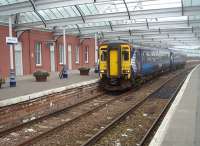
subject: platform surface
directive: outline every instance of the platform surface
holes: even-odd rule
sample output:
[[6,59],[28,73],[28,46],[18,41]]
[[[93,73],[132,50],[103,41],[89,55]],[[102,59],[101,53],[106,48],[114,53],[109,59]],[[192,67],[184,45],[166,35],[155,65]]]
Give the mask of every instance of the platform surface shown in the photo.
[[177,96],[160,126],[154,137],[149,145],[150,146],[200,146],[200,67],[199,65],[191,71],[191,72],[188,76]]
[[12,88],[9,87],[9,83],[7,82],[5,85],[4,84],[2,89],[0,89],[0,102],[4,100],[20,96],[22,96],[30,94],[47,90],[61,87],[65,86],[79,83],[96,79],[98,78],[98,74],[93,73],[93,71],[91,71],[89,76],[80,76],[78,71],[72,71],[69,73],[69,77],[66,79],[59,79],[58,74],[59,73],[51,73],[50,77],[49,77],[47,82],[36,82],[34,77],[32,75],[20,77],[17,78],[17,86]]

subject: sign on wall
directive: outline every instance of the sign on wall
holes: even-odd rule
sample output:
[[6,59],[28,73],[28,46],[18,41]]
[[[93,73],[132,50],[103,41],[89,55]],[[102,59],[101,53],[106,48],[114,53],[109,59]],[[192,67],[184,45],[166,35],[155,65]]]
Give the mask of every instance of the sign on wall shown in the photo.
[[18,42],[18,41],[17,37],[6,37],[6,43],[9,44],[17,44]]

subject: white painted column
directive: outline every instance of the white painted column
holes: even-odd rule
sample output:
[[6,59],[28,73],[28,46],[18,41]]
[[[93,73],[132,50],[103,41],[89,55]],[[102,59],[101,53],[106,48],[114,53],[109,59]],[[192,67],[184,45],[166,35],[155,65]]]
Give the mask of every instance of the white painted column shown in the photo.
[[95,63],[97,63],[98,57],[98,46],[97,33],[95,33]]
[[[13,46],[14,45],[10,44],[10,69],[13,70],[14,68],[13,55]],[[12,37],[12,16],[9,16],[9,37]]]
[[63,28],[63,41],[64,55],[64,65],[66,65],[66,35],[65,28]]
[[[13,48],[13,44],[10,44],[10,87],[15,87],[16,85],[15,75],[14,66],[13,56],[14,52],[13,54],[14,51]],[[9,37],[12,37],[12,16],[9,16]]]
[[64,54],[64,64],[62,72],[62,78],[68,78],[68,69],[66,61],[66,38],[65,34],[66,36],[65,28],[63,28],[63,40]]

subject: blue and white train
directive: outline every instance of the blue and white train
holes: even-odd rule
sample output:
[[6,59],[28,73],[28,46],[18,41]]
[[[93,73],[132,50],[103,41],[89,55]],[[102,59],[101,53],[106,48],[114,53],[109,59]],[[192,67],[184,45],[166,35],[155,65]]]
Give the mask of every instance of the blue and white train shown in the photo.
[[145,80],[146,78],[165,72],[179,68],[184,67],[186,59],[184,55],[172,51],[167,49],[154,49],[136,48],[129,43],[124,41],[108,41],[102,43],[99,48],[99,72],[101,83],[103,83],[103,87],[107,90],[113,91],[126,89],[131,87],[139,81]]

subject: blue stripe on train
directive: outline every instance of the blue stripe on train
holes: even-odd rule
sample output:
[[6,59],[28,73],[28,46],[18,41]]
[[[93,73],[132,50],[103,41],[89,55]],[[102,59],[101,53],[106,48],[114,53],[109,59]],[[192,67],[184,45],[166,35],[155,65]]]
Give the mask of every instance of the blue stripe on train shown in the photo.
[[158,68],[158,66],[154,64],[145,63],[147,64],[143,64],[142,67],[142,72],[141,70],[142,76],[144,76],[149,75],[155,72]]

